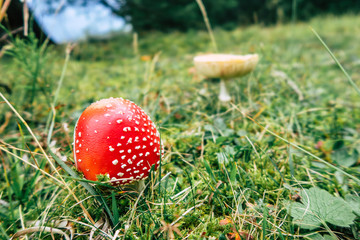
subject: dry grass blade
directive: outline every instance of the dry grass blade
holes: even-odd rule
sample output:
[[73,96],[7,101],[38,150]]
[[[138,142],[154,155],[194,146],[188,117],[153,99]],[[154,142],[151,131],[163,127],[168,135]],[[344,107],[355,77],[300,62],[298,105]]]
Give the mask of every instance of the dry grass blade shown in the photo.
[[309,155],[317,160],[322,163],[335,170],[340,172],[345,175],[359,184],[360,184],[360,179],[357,178],[346,172],[340,168],[335,166],[328,162],[323,159],[320,158],[308,151],[301,147],[296,144],[292,143],[273,132],[265,128],[255,120],[249,116],[245,115],[246,119],[247,118],[259,126],[267,132],[276,137],[296,148],[305,153]]
[[321,43],[325,48],[341,70],[344,74],[350,83],[352,85],[359,95],[360,95],[360,90],[358,86],[356,84],[352,79],[345,69],[343,67],[341,64],[332,52],[327,45],[322,39],[319,34],[314,30],[316,29],[311,28],[312,31],[319,40]]
[[15,233],[10,239],[11,240],[15,239],[27,234],[38,232],[48,232],[54,234],[52,233],[63,235],[63,237],[67,240],[71,240],[70,238],[66,233],[59,229],[50,227],[32,227],[30,228],[26,228],[28,229],[21,230]]
[[29,165],[35,169],[40,171],[43,174],[52,179],[56,182],[62,185],[63,185],[63,182],[53,176],[42,169],[38,167],[38,166],[31,163],[23,158],[20,157],[4,148],[0,146],[0,150],[6,152],[8,154],[9,154],[15,158],[20,160]]
[[24,27],[24,36],[28,36],[28,32],[29,28],[28,29],[29,15],[29,11],[28,7],[27,2],[28,1],[24,0],[23,5]]
[[218,49],[214,35],[210,24],[205,7],[202,1],[203,0],[196,0],[197,3],[200,9],[203,16],[204,21],[206,25],[208,32],[210,36],[211,41],[213,45],[215,52],[218,52]]
[[[54,164],[49,157],[38,140],[30,127],[17,111],[2,93],[0,91],[0,96],[15,114],[26,128],[29,132],[38,146],[40,150],[52,168],[56,173],[59,177],[62,183],[68,190],[73,196],[76,201],[80,202],[73,191],[70,188],[61,175],[58,171]],[[79,205],[82,209],[86,218],[88,218],[91,223],[95,224],[95,223],[91,216],[82,204]]]
[[6,0],[2,6],[0,10],[0,24],[2,20],[5,16],[6,14],[6,12],[11,2],[11,0]]
[[11,112],[6,112],[5,117],[5,121],[0,127],[0,133],[2,133],[5,129],[9,123],[11,118],[12,114]]

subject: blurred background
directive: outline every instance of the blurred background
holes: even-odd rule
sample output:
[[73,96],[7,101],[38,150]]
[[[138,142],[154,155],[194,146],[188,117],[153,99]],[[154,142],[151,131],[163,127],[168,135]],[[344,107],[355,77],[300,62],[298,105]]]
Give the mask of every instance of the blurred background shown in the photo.
[[[21,34],[24,20],[24,13],[29,9],[30,16],[25,16],[34,19],[32,27],[38,37],[47,37],[55,43],[74,42],[89,39],[101,39],[110,37],[117,33],[133,31],[140,32],[156,30],[157,31],[187,31],[191,29],[201,29],[205,28],[199,8],[195,0],[157,0],[155,5],[153,0],[27,0],[23,1],[17,0],[0,0],[2,8],[1,24],[14,33]],[[254,0],[250,1],[238,0],[228,0],[224,1],[212,0],[203,0],[209,18],[213,27],[219,27],[230,30],[240,26],[252,24],[260,24],[267,25],[283,23],[294,21],[305,21],[320,14],[328,14],[337,15],[347,13],[358,13],[360,9],[360,0]],[[0,34],[1,41],[4,42],[5,29],[1,29]]]

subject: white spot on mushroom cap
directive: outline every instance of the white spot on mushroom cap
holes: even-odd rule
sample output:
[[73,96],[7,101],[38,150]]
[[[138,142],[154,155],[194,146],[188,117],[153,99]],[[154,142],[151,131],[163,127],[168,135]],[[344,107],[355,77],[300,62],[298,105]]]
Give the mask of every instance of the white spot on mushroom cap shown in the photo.
[[79,131],[78,136],[81,137],[81,132],[80,133]]
[[115,149],[111,146],[109,146],[109,151],[113,152]]
[[129,158],[127,162],[130,164],[134,163],[132,162],[131,159],[130,160]]
[[124,174],[125,173],[119,172],[117,175],[117,176],[122,177]]
[[118,160],[116,159],[112,161],[113,165],[117,165],[118,164]]

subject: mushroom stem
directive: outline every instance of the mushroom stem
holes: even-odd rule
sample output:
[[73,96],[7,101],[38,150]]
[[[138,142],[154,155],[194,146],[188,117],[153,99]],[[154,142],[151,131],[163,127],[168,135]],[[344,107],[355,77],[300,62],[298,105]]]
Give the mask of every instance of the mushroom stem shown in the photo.
[[227,102],[231,100],[231,97],[228,92],[226,88],[226,85],[224,80],[222,78],[220,82],[220,87],[219,100],[223,102]]

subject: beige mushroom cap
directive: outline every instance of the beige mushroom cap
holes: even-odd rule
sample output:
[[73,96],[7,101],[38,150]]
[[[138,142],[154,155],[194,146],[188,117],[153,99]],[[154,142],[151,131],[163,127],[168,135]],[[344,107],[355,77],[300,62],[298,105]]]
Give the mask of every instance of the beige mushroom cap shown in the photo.
[[247,74],[254,70],[259,60],[258,54],[239,55],[225,54],[208,54],[194,57],[194,64],[197,72],[209,78],[217,78],[226,79],[235,77],[239,77]]

